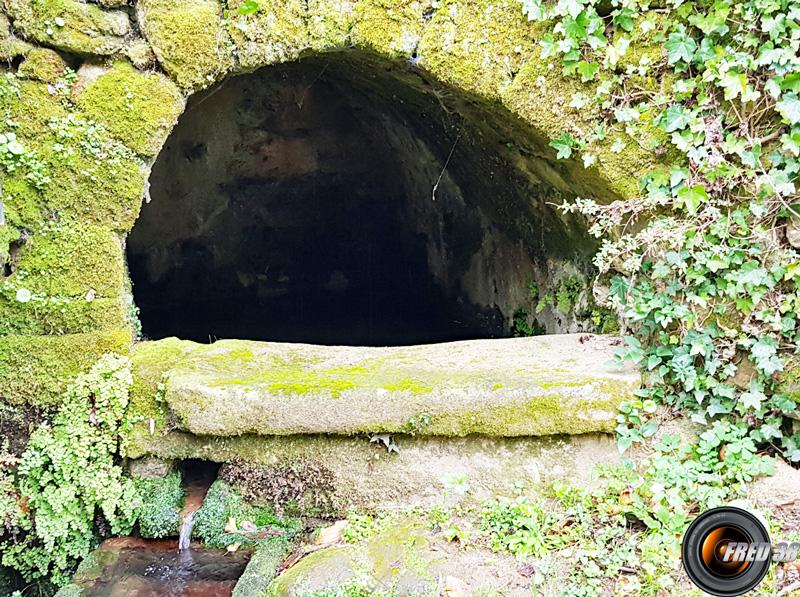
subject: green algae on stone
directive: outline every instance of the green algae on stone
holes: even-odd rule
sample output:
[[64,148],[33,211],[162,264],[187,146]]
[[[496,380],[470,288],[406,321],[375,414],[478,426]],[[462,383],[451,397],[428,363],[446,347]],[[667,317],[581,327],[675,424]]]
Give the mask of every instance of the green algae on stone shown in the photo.
[[327,591],[349,586],[360,577],[358,569],[359,560],[357,548],[351,545],[333,546],[310,554],[285,571],[269,584],[265,594],[271,596],[296,595],[325,595]]
[[272,64],[285,62],[296,59],[302,51],[309,46],[305,21],[307,8],[304,0],[259,0],[258,9],[254,14],[239,14],[238,9],[245,0],[228,0],[228,32],[236,47],[236,53],[239,67],[246,71]]
[[127,413],[127,419],[134,424],[135,428],[143,433],[150,433],[151,426],[154,434],[164,428],[167,422],[166,406],[162,402],[162,384],[167,373],[183,356],[188,348],[195,344],[175,338],[169,338],[154,342],[137,343],[133,350],[132,367],[133,383],[131,387]]
[[421,66],[440,80],[484,97],[495,98],[512,82],[516,73],[527,60],[538,54],[539,48],[534,35],[535,26],[529,23],[522,13],[518,3],[505,0],[481,0],[477,2],[466,2],[462,0],[447,0],[440,3],[426,27],[418,51]]
[[233,590],[232,597],[252,597],[256,595],[263,595],[265,589],[273,579],[278,568],[289,553],[290,545],[284,538],[278,537],[259,544],[241,576],[238,580]]
[[184,107],[184,99],[177,87],[169,79],[155,72],[141,72],[126,62],[118,61],[108,70],[81,88],[75,99],[76,103],[88,117],[102,124],[116,138],[137,153],[152,157],[159,151]]
[[56,82],[64,73],[67,66],[65,62],[58,53],[52,50],[44,48],[36,48],[28,52],[25,59],[18,69],[19,75],[34,80],[50,83]]
[[139,0],[136,7],[139,22],[144,35],[167,74],[181,87],[187,89],[204,88],[224,76],[233,67],[233,57],[231,43],[225,31],[222,16],[222,6],[214,0],[190,0],[179,2],[168,0]]
[[14,27],[26,36],[44,45],[83,55],[110,55],[120,52],[125,44],[125,37],[131,33],[131,25],[127,12],[120,10],[105,10],[94,4],[73,0],[3,0],[0,4],[8,15],[12,18]]
[[58,336],[38,335],[29,336],[13,335],[0,336],[0,397],[13,404],[26,402],[38,405],[58,405],[61,395],[70,381],[80,373],[89,369],[101,355],[111,352],[125,354],[129,353],[132,340],[130,331],[126,329]]

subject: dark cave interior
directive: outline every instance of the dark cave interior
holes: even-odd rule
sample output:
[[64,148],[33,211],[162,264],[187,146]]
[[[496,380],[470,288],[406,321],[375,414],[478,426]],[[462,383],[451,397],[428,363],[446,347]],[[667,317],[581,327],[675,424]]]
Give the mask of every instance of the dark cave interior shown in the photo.
[[[502,139],[513,135],[469,102],[451,108],[441,102],[451,97],[401,68],[354,58],[317,57],[229,79],[217,87],[193,97],[153,167],[149,199],[127,241],[128,262],[145,338],[175,336],[203,342],[226,338],[355,345],[397,345],[509,336],[511,315],[532,280],[546,280],[554,263],[575,262],[589,247],[570,241],[571,229],[541,198],[552,196],[552,190],[513,163],[520,152]],[[552,321],[547,331],[558,331],[558,321]]]

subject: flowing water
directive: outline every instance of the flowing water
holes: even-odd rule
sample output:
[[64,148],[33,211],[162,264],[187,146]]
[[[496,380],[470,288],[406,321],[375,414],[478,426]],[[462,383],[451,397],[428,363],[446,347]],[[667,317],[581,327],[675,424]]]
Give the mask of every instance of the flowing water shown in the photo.
[[197,512],[195,509],[184,513],[180,530],[178,545],[178,551],[180,552],[189,551],[191,546],[191,540],[195,519]]
[[252,553],[241,551],[232,553],[219,549],[200,549],[177,551],[175,541],[109,540],[102,546],[104,566],[97,579],[84,584],[84,597],[229,597],[237,581],[247,564]]

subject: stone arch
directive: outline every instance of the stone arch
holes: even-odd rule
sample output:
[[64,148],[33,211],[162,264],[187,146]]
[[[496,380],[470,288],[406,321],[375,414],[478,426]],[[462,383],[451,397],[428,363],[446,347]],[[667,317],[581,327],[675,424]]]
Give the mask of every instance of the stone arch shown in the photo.
[[[581,86],[565,84],[554,66],[539,58],[537,44],[543,32],[524,18],[516,2],[498,0],[432,2],[396,0],[264,0],[256,14],[238,14],[239,0],[220,3],[215,0],[110,2],[2,0],[0,52],[18,78],[6,84],[0,102],[5,117],[14,121],[17,137],[39,156],[50,180],[37,189],[23,170],[4,175],[4,216],[0,247],[5,272],[0,304],[0,394],[25,400],[41,394],[45,401],[56,397],[59,383],[109,349],[125,352],[131,341],[128,287],[122,240],[137,218],[153,160],[183,110],[186,97],[229,76],[307,56],[351,47],[367,51],[448,86],[488,110],[506,110],[546,141],[568,130],[584,130],[595,116],[569,108],[570,98]],[[605,199],[635,194],[637,176],[657,159],[636,140],[625,138],[625,152],[600,151],[596,164],[587,170],[573,160],[558,163],[546,143],[537,145],[532,154],[518,156],[521,170],[532,157],[550,165],[548,184],[566,194],[587,193]],[[78,77],[64,76],[67,65],[76,71]],[[70,146],[76,138],[89,139],[88,144]],[[105,129],[99,134],[90,123],[99,123]],[[609,138],[600,145],[610,147],[616,139]]]
[[128,260],[146,337],[239,338],[354,344],[403,344],[511,335],[515,314],[538,332],[594,331],[587,287],[595,245],[577,220],[560,214],[554,206],[570,196],[561,189],[588,194],[584,181],[570,181],[569,170],[546,156],[547,143],[504,107],[489,110],[480,100],[409,66],[360,49],[311,54],[298,60],[230,78],[195,95],[155,163],[150,179],[150,197],[128,239]]

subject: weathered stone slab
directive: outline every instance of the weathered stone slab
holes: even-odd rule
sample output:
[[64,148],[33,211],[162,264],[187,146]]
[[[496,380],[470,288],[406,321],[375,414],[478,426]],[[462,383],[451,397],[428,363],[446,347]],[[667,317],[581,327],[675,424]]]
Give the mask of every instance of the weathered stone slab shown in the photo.
[[[234,479],[245,478],[258,485],[257,500],[265,505],[279,505],[289,514],[316,515],[326,517],[342,516],[351,510],[372,510],[402,508],[415,505],[430,507],[441,502],[442,494],[455,484],[466,483],[468,500],[480,501],[499,495],[512,495],[521,488],[534,488],[550,481],[567,479],[576,484],[592,484],[596,465],[617,463],[620,457],[615,440],[610,436],[593,434],[580,436],[505,438],[478,436],[451,438],[399,435],[387,439],[393,448],[391,453],[382,441],[372,442],[367,436],[349,437],[312,435],[280,436],[203,437],[174,431],[164,435],[150,435],[140,428],[129,440],[127,455],[133,459],[148,455],[177,460],[194,458],[227,463],[220,475]],[[292,492],[286,491],[286,479],[291,479]],[[254,479],[270,480],[263,484]]]
[[[178,361],[167,371],[164,398],[182,430],[198,435],[231,436],[246,434],[265,435],[391,433],[443,436],[478,434],[505,437],[608,432],[613,429],[619,403],[631,398],[639,383],[639,374],[630,369],[621,370],[610,364],[614,340],[600,336],[557,335],[527,338],[471,341],[408,347],[341,347],[228,340],[209,345],[189,344]],[[151,351],[160,351],[158,342],[139,345],[136,358],[145,361]]]

